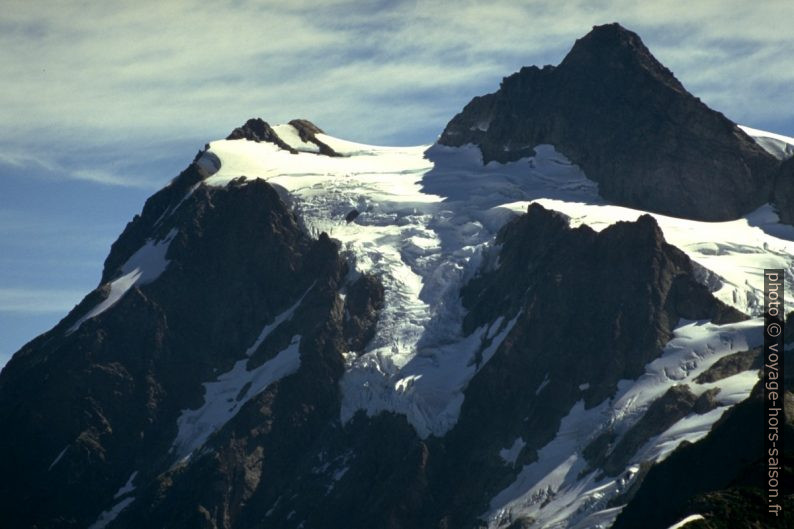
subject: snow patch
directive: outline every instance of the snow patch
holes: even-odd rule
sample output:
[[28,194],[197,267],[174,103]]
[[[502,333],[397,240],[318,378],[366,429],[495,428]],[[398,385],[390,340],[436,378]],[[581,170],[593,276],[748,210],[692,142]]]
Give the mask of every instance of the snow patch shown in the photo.
[[550,381],[549,375],[547,372],[543,380],[536,390],[534,395],[538,396],[549,383]]
[[518,437],[509,448],[504,449],[500,450],[499,454],[503,461],[508,464],[513,465],[516,461],[521,452],[526,445],[526,442],[520,437]]
[[337,482],[342,479],[342,477],[346,474],[349,469],[349,465],[344,467],[334,472],[332,479]]
[[685,527],[685,525],[691,522],[701,520],[706,520],[703,516],[699,514],[694,514],[687,517],[676,523],[667,529],[681,529]]
[[281,140],[291,147],[300,152],[315,153],[319,153],[319,148],[316,144],[303,141],[300,137],[298,130],[291,124],[284,124],[280,125],[276,125],[272,127]]
[[778,159],[783,160],[794,156],[794,138],[760,130],[745,126],[738,126],[764,149]]
[[122,500],[117,503],[110,509],[101,513],[98,518],[88,529],[104,529],[109,524],[116,519],[121,512],[125,509],[134,501],[135,497],[130,497]]
[[[287,348],[257,368],[249,371],[246,367],[248,361],[247,357],[236,362],[232,369],[218,377],[216,381],[205,383],[205,403],[196,410],[183,410],[177,422],[179,430],[172,449],[179,459],[186,459],[197,449],[201,447],[214,432],[218,430],[232,418],[246,402],[275,382],[298,371],[300,364],[299,346],[301,336],[295,336]],[[250,384],[249,390],[240,396],[241,389]]]
[[246,351],[243,358],[235,363],[230,370],[218,376],[215,381],[205,383],[204,404],[196,410],[184,409],[177,421],[178,432],[171,449],[178,459],[188,459],[194,451],[204,445],[208,438],[225,424],[253,397],[263,391],[271,384],[297,371],[300,366],[299,348],[301,336],[293,336],[289,345],[274,357],[256,368],[249,370],[247,364],[251,356],[269,334],[284,322],[291,319],[308,292],[312,289],[313,284],[296,303],[275,318],[273,322],[265,326],[254,342]]
[[135,489],[133,482],[138,475],[138,471],[134,471],[129,477],[125,484],[121,487],[118,490],[114,495],[113,500],[117,499],[130,493]]
[[164,239],[156,241],[151,239],[130,257],[121,268],[122,275],[108,284],[110,289],[107,297],[78,320],[66,333],[68,335],[77,330],[84,322],[101,314],[107,310],[120,300],[129,289],[137,285],[143,285],[155,281],[165,270],[169,262],[165,257],[169,246],[178,231],[173,228]]
[[48,468],[48,472],[49,471],[60,461],[67,451],[70,445],[66,445],[62,450],[55,458],[51,463]]
[[[220,159],[213,154],[205,151],[198,158],[195,163],[199,170],[201,176],[205,178],[215,173],[220,169],[221,163]],[[179,204],[171,209],[176,210]]]

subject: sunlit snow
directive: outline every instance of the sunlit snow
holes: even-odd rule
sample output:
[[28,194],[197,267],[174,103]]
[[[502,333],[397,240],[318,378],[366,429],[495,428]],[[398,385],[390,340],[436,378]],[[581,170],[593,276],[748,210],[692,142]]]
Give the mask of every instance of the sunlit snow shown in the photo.
[[785,159],[794,156],[794,138],[760,130],[745,126],[738,126],[742,130],[755,140],[758,144],[768,152],[779,159]]
[[[571,217],[573,225],[585,223],[599,230],[619,220],[635,220],[642,211],[608,205],[598,194],[598,186],[550,145],[537,145],[535,156],[507,164],[492,162],[483,166],[480,150],[472,145],[456,148],[442,146],[396,147],[368,146],[320,134],[316,137],[344,156],[330,157],[308,152],[292,154],[271,143],[240,140],[213,141],[204,156],[220,159],[220,167],[204,183],[220,187],[239,177],[264,179],[275,186],[292,205],[301,221],[314,236],[324,231],[337,240],[357,271],[377,274],[384,283],[387,299],[373,340],[361,357],[347,356],[348,368],[343,378],[342,420],[348,420],[360,409],[372,414],[387,410],[403,413],[421,436],[443,435],[457,420],[466,384],[506,337],[515,321],[496,320],[463,337],[460,324],[465,313],[459,298],[460,287],[483,266],[498,266],[492,246],[497,230],[534,200]],[[703,267],[702,277],[722,300],[755,316],[760,312],[761,268],[785,268],[790,285],[793,281],[794,229],[780,224],[773,209],[767,205],[747,217],[733,222],[711,223],[654,215],[669,242],[678,246]],[[295,129],[277,126],[290,146],[301,147]],[[344,217],[355,208],[361,215],[348,224]],[[788,295],[790,308],[794,308],[794,296]],[[215,170],[215,162],[203,165]]]
[[[762,319],[719,326],[708,322],[682,322],[665,348],[662,356],[647,365],[645,374],[635,381],[624,380],[619,383],[617,395],[588,411],[580,400],[563,420],[556,437],[539,451],[538,461],[524,466],[515,481],[491,500],[491,510],[483,516],[492,528],[500,527],[507,521],[523,516],[533,517],[542,527],[592,529],[610,526],[620,509],[607,508],[608,501],[630,487],[641,462],[662,460],[683,441],[695,442],[705,436],[714,424],[730,406],[746,398],[758,380],[758,373],[753,371],[744,372],[710,384],[698,384],[693,380],[722,357],[760,344]],[[582,476],[587,464],[580,452],[602,432],[609,429],[620,436],[640,419],[653,401],[677,384],[687,384],[696,396],[714,387],[722,389],[717,395],[718,407],[704,415],[691,414],[676,423],[664,432],[645,443],[631,459],[622,473],[616,477],[601,476],[598,470]]]
[[681,529],[691,522],[699,520],[703,520],[705,519],[702,515],[698,514],[694,514],[686,517],[675,524],[669,527],[668,529]]
[[280,125],[276,125],[272,127],[281,140],[291,147],[301,152],[319,153],[319,148],[316,144],[303,141],[300,137],[298,130],[293,125],[287,124]]

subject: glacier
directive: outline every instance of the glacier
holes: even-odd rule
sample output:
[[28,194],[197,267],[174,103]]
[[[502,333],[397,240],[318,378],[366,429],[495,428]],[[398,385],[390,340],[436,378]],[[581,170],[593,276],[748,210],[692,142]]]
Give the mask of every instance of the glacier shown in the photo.
[[[272,143],[243,140],[212,141],[197,163],[208,175],[203,184],[221,187],[236,179],[263,179],[275,187],[296,212],[301,223],[313,236],[323,232],[340,242],[356,273],[374,273],[384,281],[386,301],[374,338],[362,356],[349,355],[343,381],[342,421],[347,421],[361,409],[371,416],[385,410],[404,414],[421,437],[442,435],[455,425],[467,383],[501,343],[513,324],[498,318],[465,337],[460,328],[465,311],[459,300],[459,289],[484,266],[496,266],[493,243],[496,232],[510,218],[524,211],[532,201],[569,216],[572,225],[586,224],[597,230],[621,220],[633,220],[646,212],[607,204],[598,194],[598,186],[551,145],[535,145],[534,156],[506,164],[494,162],[483,165],[480,150],[472,145],[455,147],[439,146],[381,147],[347,141],[321,133],[316,136],[341,156],[333,157],[319,155],[315,145],[302,141],[295,126],[275,125],[281,139],[299,152],[295,155]],[[755,317],[762,309],[763,268],[784,268],[789,285],[794,284],[794,228],[780,224],[770,205],[732,222],[702,222],[653,214],[668,241],[680,248],[702,268],[702,279],[719,299]],[[774,135],[745,128],[761,143]],[[794,310],[794,296],[788,295],[786,310]],[[360,212],[352,223],[344,218],[353,210]]]

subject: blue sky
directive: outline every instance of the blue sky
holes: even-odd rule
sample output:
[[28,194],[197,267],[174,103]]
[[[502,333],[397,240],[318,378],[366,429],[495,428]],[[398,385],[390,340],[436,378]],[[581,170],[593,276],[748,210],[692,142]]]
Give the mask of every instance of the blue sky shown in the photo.
[[787,1],[662,1],[644,5],[626,0],[555,2],[451,2],[349,1],[231,2],[223,9],[204,1],[126,3],[128,7],[93,1],[47,2],[6,0],[0,19],[0,123],[0,339],[0,366],[27,341],[52,326],[97,283],[109,246],[148,196],[183,169],[206,142],[223,136],[254,115],[275,123],[299,117],[309,118],[334,136],[375,144],[420,144],[433,142],[448,120],[474,96],[495,90],[501,78],[525,65],[555,63],[595,24],[617,21],[639,33],[654,54],[673,71],[690,91],[738,123],[794,136],[794,28],[794,3]]

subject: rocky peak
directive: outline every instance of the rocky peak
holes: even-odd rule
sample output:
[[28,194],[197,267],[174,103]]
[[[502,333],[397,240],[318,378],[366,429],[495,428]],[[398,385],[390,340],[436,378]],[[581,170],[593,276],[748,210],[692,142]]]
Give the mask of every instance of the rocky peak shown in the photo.
[[322,134],[325,132],[310,121],[305,119],[290,120],[289,125],[293,126],[297,131],[302,141],[315,144],[319,149],[319,153],[328,156],[340,156],[340,154],[336,152],[328,145],[317,138],[317,134]]
[[236,128],[227,136],[226,140],[233,140],[244,139],[257,142],[270,142],[276,144],[281,148],[295,154],[299,153],[296,149],[284,142],[270,125],[260,118],[250,118],[243,126]]
[[312,122],[305,119],[294,119],[289,122],[289,124],[296,128],[298,131],[302,140],[308,141],[317,134],[323,133],[325,132]]
[[711,109],[687,91],[670,71],[657,61],[636,34],[616,24],[599,26],[578,41],[558,67],[527,67],[504,79],[498,92],[474,98],[446,127],[438,142],[448,146],[478,145],[484,161],[510,162],[531,156],[536,145],[551,144],[582,168],[589,178],[599,183],[599,194],[613,203],[681,217],[712,221],[735,219],[768,202],[778,162],[722,114]]
[[[236,140],[243,139],[258,142],[269,142],[293,154],[297,154],[303,150],[299,145],[293,145],[289,143],[289,138],[282,138],[272,126],[260,118],[251,118],[242,126],[235,129],[227,136],[226,140]],[[296,119],[289,122],[289,126],[293,127],[302,142],[315,145],[319,154],[330,156],[341,156],[328,145],[319,139],[316,135],[324,133],[321,129],[309,120],[303,119]]]
[[270,141],[277,136],[269,124],[260,118],[250,118],[243,126],[235,128],[226,138],[227,140],[246,139],[253,141]]
[[617,23],[594,26],[592,31],[577,41],[559,66],[562,71],[578,71],[597,75],[612,74],[631,71],[635,75],[649,75],[666,85],[681,92],[685,92],[684,88],[669,69],[664,66],[654,57],[638,35]]

